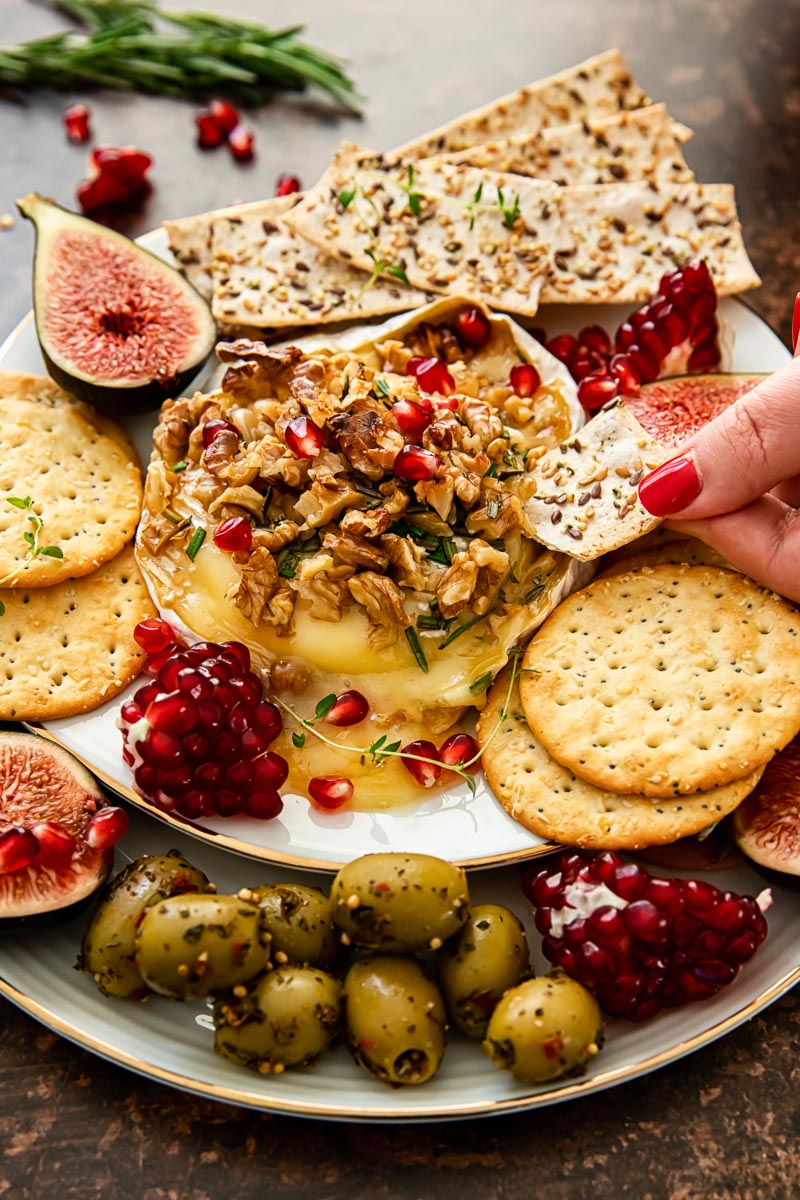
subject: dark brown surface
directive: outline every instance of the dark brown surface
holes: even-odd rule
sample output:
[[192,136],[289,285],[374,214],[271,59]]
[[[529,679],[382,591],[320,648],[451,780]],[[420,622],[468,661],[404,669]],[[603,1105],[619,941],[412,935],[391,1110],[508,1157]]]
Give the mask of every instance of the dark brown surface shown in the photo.
[[[25,1200],[84,1197],[192,1200],[281,1197],[421,1200],[594,1197],[598,1200],[790,1200],[800,1194],[800,995],[798,991],[728,1038],[651,1077],[564,1107],[490,1121],[426,1127],[370,1128],[266,1117],[190,1098],[126,1073],[74,1048],[0,1000],[0,1195]],[[755,308],[787,338],[793,297],[800,284],[800,0],[524,0],[516,4],[477,0],[217,0],[216,5],[196,1],[191,7],[224,9],[278,23],[306,20],[312,39],[351,58],[355,76],[369,100],[365,122],[337,118],[306,100],[278,100],[253,115],[259,154],[253,167],[237,168],[223,150],[204,156],[193,147],[192,105],[120,96],[91,99],[97,140],[137,144],[154,154],[156,193],[132,233],[153,226],[163,218],[270,194],[276,173],[290,169],[311,182],[342,135],[385,149],[465,109],[611,45],[619,44],[642,85],[697,131],[687,156],[702,180],[735,182],[749,250],[765,285],[750,297]],[[0,100],[0,212],[12,212],[14,197],[35,188],[70,204],[88,152],[67,144],[58,122],[63,98],[38,96],[20,106]],[[6,332],[29,306],[30,232],[20,221],[0,238],[0,332]],[[2,0],[2,42],[12,42],[54,28],[52,14],[24,0]]]

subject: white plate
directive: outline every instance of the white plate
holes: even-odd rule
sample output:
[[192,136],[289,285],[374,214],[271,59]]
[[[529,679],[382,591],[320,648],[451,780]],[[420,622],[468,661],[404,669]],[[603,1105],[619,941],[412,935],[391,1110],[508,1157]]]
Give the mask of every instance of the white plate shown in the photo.
[[[374,813],[362,812],[324,814],[311,807],[305,797],[287,794],[280,818],[261,822],[248,817],[209,818],[194,822],[161,813],[145,803],[131,788],[131,775],[121,758],[121,735],[114,725],[122,697],[86,715],[47,723],[43,730],[85,762],[106,784],[153,815],[177,828],[241,854],[313,870],[334,868],[358,855],[381,850],[427,851],[440,854],[467,867],[485,867],[528,858],[547,851],[547,844],[508,817],[480,775],[474,797],[461,782],[414,807]],[[724,300],[720,311],[735,334],[732,369],[739,372],[775,370],[789,358],[788,350],[754,312],[735,300]],[[628,310],[625,306],[553,306],[540,310],[540,320],[550,332],[577,332],[584,324],[597,322],[613,330]],[[0,369],[34,372],[44,371],[32,320],[27,317],[0,348]],[[126,422],[145,462],[149,460],[154,414]],[[164,231],[155,231],[141,240],[148,249],[169,259]]]
[[[800,980],[800,894],[774,888],[775,903],[768,913],[769,937],[736,981],[711,1000],[662,1014],[641,1026],[610,1020],[605,1047],[584,1077],[536,1087],[518,1085],[509,1074],[496,1070],[473,1041],[451,1034],[442,1070],[431,1082],[421,1087],[394,1090],[379,1083],[353,1063],[343,1046],[323,1058],[314,1068],[288,1071],[279,1077],[262,1076],[231,1064],[213,1052],[208,1005],[151,1000],[143,1004],[103,999],[88,978],[72,969],[87,917],[20,938],[0,938],[0,991],[44,1024],[91,1051],[153,1079],[211,1098],[275,1112],[340,1120],[379,1121],[448,1120],[534,1108],[585,1096],[656,1069],[723,1035],[752,1016]],[[227,893],[247,884],[286,879],[287,872],[251,863],[169,831],[136,813],[123,845],[130,856],[177,847]],[[506,903],[526,921],[537,970],[545,966],[514,867],[473,875],[470,885],[474,901]],[[754,895],[763,885],[749,867],[709,875],[716,885]],[[292,871],[293,882],[304,877]]]

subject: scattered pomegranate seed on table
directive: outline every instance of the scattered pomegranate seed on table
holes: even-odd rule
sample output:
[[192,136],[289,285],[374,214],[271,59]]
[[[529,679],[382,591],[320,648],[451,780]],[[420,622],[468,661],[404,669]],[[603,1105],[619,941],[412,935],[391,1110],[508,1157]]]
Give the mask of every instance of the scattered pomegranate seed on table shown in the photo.
[[235,160],[239,162],[248,162],[253,159],[255,138],[253,132],[242,125],[237,125],[228,136],[228,143]]
[[297,176],[289,173],[281,173],[276,180],[275,193],[275,197],[283,197],[300,192],[302,189],[301,179]]
[[240,123],[240,115],[238,109],[230,102],[218,99],[212,101],[209,106],[208,115],[224,135],[229,135]]
[[90,124],[90,111],[87,105],[80,103],[69,107],[62,113],[62,121],[69,141],[75,144],[82,144],[88,141],[91,135]]
[[218,124],[209,113],[202,113],[195,117],[195,123],[197,130],[197,143],[203,149],[213,149],[221,145],[226,139],[225,132]]
[[94,174],[79,186],[76,196],[83,213],[99,216],[107,212],[132,210],[142,203],[152,189],[146,175],[154,162],[148,154],[129,146],[120,148],[105,145],[94,148],[89,161]]

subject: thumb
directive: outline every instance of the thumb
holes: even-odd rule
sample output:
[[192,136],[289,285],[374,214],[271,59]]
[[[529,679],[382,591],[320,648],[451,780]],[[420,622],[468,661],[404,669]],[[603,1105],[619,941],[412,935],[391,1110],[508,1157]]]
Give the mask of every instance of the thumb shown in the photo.
[[658,468],[643,479],[638,490],[642,504],[652,515],[665,516],[679,514],[682,521],[700,519],[735,511],[768,492],[776,485],[800,474],[800,357],[795,359],[763,381],[700,430],[681,447],[681,453]]

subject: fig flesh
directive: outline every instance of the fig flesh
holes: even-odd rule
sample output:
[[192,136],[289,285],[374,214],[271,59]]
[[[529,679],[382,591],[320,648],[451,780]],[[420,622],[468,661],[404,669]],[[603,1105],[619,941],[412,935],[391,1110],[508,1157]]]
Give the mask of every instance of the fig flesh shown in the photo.
[[[113,861],[113,849],[92,847],[87,836],[94,815],[107,808],[105,798],[90,773],[67,752],[35,735],[4,731],[0,735],[0,838],[12,852],[5,857],[0,874],[0,932],[7,933],[36,922],[75,915],[107,878]],[[30,841],[33,851],[21,854]]]
[[768,376],[761,374],[750,374],[717,373],[701,375],[673,376],[642,386],[638,397],[625,397],[625,405],[645,429],[664,447],[674,449]]
[[758,785],[733,814],[732,821],[733,836],[740,850],[749,858],[762,867],[800,878],[800,738],[799,736],[769,762]]
[[116,417],[157,408],[165,398],[179,395],[201,369],[215,345],[216,327],[208,305],[174,268],[120,234],[73,213],[34,193],[18,201],[20,212],[34,223],[37,232],[32,282],[37,335],[49,374],[64,389]]

